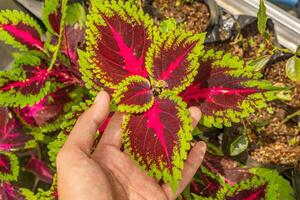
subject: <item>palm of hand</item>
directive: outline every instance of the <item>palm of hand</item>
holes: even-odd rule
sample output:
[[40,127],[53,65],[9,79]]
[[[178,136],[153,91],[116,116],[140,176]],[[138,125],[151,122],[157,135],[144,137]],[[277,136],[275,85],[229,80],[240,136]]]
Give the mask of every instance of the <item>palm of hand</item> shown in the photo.
[[[93,153],[90,153],[96,131],[99,126],[105,119],[109,111],[109,97],[104,93],[100,93],[94,105],[80,117],[72,131],[66,143],[60,152],[57,158],[58,184],[58,188],[59,198],[65,200],[71,199],[73,200],[80,199],[92,200],[96,199],[115,200],[157,200],[172,200],[177,198],[190,181],[201,163],[205,152],[205,144],[201,142],[197,143],[191,151],[185,164],[183,172],[183,177],[175,194],[173,192],[170,186],[166,184],[160,185],[154,178],[147,176],[146,172],[141,170],[130,158],[127,154],[121,151],[121,125],[123,118],[122,114],[116,113],[112,118]],[[200,117],[194,109],[190,109],[192,117],[197,119],[192,124],[196,125]],[[86,124],[91,124],[91,126],[86,126]]]

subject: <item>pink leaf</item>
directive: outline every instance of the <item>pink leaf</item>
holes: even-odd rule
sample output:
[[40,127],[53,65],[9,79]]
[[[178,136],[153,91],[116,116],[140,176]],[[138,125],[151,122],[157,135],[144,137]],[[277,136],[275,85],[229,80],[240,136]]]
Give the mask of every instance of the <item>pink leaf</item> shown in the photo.
[[23,108],[15,108],[14,110],[19,117],[26,123],[31,126],[38,127],[42,126],[48,123],[50,123],[54,121],[60,116],[65,113],[64,112],[64,108],[67,103],[71,102],[72,99],[70,98],[69,93],[71,89],[72,88],[68,87],[66,88],[58,89],[58,90],[46,96],[37,103],[32,106],[26,106]]
[[182,95],[185,101],[190,103],[190,105],[200,105],[201,111],[205,113],[211,113],[215,111],[228,109],[226,108],[238,109],[237,104],[248,97],[246,96],[262,91],[261,89],[255,88],[247,88],[241,84],[251,79],[244,77],[233,77],[228,73],[233,70],[229,68],[212,68],[212,62],[208,62],[201,65],[197,75],[194,82]]
[[27,78],[25,80],[15,81],[10,81],[6,83],[2,86],[0,87],[0,91],[4,91],[2,92],[8,91],[13,89],[18,91],[24,95],[29,94],[37,94],[43,86],[47,80],[48,78],[48,73],[47,69],[44,69],[38,66],[34,67],[25,67],[24,65],[24,69],[26,73]]
[[26,45],[29,49],[39,49],[37,50],[43,49],[43,43],[37,30],[30,26],[20,22],[16,25],[12,24],[0,24],[0,28],[1,26],[3,30],[7,31],[10,35],[14,37],[14,39],[22,44]]
[[241,84],[249,79],[243,77],[239,78],[235,78],[225,73],[230,71],[230,69],[214,69],[210,70],[203,66],[199,71],[195,81],[183,94],[184,100],[194,105],[200,104],[201,111],[207,113],[220,110],[224,110],[228,108],[237,109],[238,103],[247,98],[247,96],[261,91],[263,91],[257,88],[246,88]]
[[3,200],[24,200],[26,199],[24,195],[20,192],[19,188],[15,186],[8,182],[3,182],[0,187],[0,199]]
[[0,107],[0,150],[7,151],[16,150],[24,148],[27,142],[33,139],[32,136],[27,134],[19,122],[14,118],[13,117],[10,111],[6,108]]
[[27,163],[26,168],[28,170],[33,173],[41,180],[47,183],[52,183],[53,177],[53,173],[46,163],[43,161],[39,159],[38,159],[34,156],[32,156]]

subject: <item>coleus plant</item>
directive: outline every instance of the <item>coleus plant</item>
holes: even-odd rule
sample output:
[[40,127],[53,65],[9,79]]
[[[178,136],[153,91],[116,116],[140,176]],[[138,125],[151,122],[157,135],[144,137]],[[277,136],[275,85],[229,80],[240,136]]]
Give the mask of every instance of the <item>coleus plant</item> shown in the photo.
[[[0,11],[0,39],[22,51],[16,55],[14,66],[11,70],[0,72],[0,105],[7,106],[1,112],[13,125],[14,129],[7,129],[7,125],[0,127],[3,146],[1,171],[6,172],[5,178],[1,178],[1,188],[3,198],[12,199],[24,198],[31,199],[57,199],[57,194],[52,169],[33,152],[24,167],[46,183],[53,182],[49,191],[39,188],[35,196],[28,190],[15,186],[20,168],[17,154],[19,150],[36,149],[40,143],[48,144],[49,158],[54,168],[56,155],[80,114],[90,106],[95,95],[104,88],[112,97],[112,112],[119,111],[127,113],[123,126],[123,138],[124,148],[149,174],[170,184],[176,189],[192,138],[191,120],[187,108],[192,105],[199,106],[203,114],[203,124],[209,127],[213,126],[217,127],[228,126],[253,112],[255,107],[259,108],[265,105],[264,101],[274,99],[277,88],[260,79],[261,75],[239,58],[224,53],[205,49],[203,45],[205,34],[195,34],[178,29],[161,33],[149,16],[144,14],[142,10],[129,2],[92,0],[85,31],[81,16],[73,13],[83,13],[80,5],[68,4],[66,0],[46,0],[43,12],[43,22],[47,30],[43,39],[44,32],[37,22],[27,15],[18,11]],[[99,128],[99,134],[103,131],[105,125]],[[18,129],[25,131],[7,131]]]
[[[42,41],[42,30],[36,21],[26,14],[18,11],[3,10],[0,14],[0,28],[1,40],[21,50],[22,53],[17,55],[14,68],[8,72],[1,73],[0,92],[1,96],[0,101],[1,105],[8,106],[18,106],[23,107],[27,105],[31,106],[39,101],[48,94],[54,91],[62,85],[80,84],[80,74],[78,70],[77,61],[76,45],[84,35],[74,26],[71,27],[66,25],[65,29],[64,19],[66,14],[67,1],[57,1],[46,1],[44,11],[44,18],[45,26],[48,28],[46,41]],[[69,29],[74,30],[71,35]],[[58,56],[62,59],[57,59]]]
[[187,154],[192,139],[191,120],[187,109],[188,105],[199,106],[203,114],[203,124],[210,127],[230,126],[232,122],[236,122],[254,112],[254,108],[260,108],[265,106],[265,101],[274,99],[276,90],[269,82],[261,80],[262,75],[254,71],[254,67],[248,66],[244,61],[230,55],[205,49],[203,45],[205,34],[195,34],[178,29],[164,33],[159,32],[152,19],[140,9],[128,2],[118,1],[93,1],[86,23],[85,51],[79,51],[80,67],[87,88],[96,94],[103,88],[110,92],[117,111],[126,112],[126,118],[122,124],[124,150],[130,154],[149,174],[170,184],[176,189]]

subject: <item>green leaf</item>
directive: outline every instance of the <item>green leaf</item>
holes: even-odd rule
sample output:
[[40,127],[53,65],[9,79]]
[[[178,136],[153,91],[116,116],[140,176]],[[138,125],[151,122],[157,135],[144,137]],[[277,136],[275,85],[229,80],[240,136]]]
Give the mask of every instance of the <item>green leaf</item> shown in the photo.
[[287,90],[288,91],[284,90],[286,91],[281,91],[276,94],[277,99],[284,101],[291,101],[292,100],[291,91]]
[[249,66],[253,66],[255,68],[254,71],[258,71],[257,72],[261,70],[261,69],[265,67],[265,66],[269,61],[272,56],[270,55],[263,55],[265,56],[261,56],[256,59],[249,62]]
[[297,137],[292,137],[288,142],[289,146],[293,146],[297,144],[298,142],[298,141]]
[[238,137],[231,143],[230,148],[230,155],[233,156],[239,155],[241,153],[247,149],[248,145],[249,144],[248,139],[246,135],[241,135]]
[[296,53],[295,55],[298,56],[300,56],[300,44],[297,48]]
[[259,10],[258,11],[257,16],[258,20],[257,22],[258,26],[258,30],[260,34],[264,36],[266,31],[267,21],[266,6],[265,8],[264,0],[260,0]]
[[[57,88],[58,84],[53,82],[49,77],[46,71],[46,65],[43,60],[33,54],[29,53],[27,54],[20,54],[20,56],[17,56],[15,61],[11,70],[4,71],[0,71],[0,105],[14,107],[19,106],[23,108],[28,105],[33,105],[37,103],[49,93],[53,91]],[[14,86],[15,83],[18,86]]]
[[75,25],[73,24],[78,23],[81,29],[84,25],[86,20],[86,12],[83,6],[79,3],[75,3],[68,6],[67,11],[66,17],[65,20],[66,24],[71,25]]
[[160,23],[160,32],[165,34],[165,33],[173,31],[176,29],[176,22],[174,18],[169,18],[171,19],[164,20],[164,21]]
[[296,57],[298,56],[294,56],[287,60],[285,71],[286,69],[286,74],[289,78],[290,79],[293,81],[300,81],[300,58]]
[[293,193],[294,193],[293,189],[290,184],[288,180],[285,179],[275,170],[264,168],[253,168],[249,170],[260,177],[262,177],[269,182],[269,185],[276,186],[277,186],[277,191],[279,194],[279,200],[294,200]]
[[35,50],[43,50],[44,46],[43,42],[41,38],[43,32],[41,28],[37,22],[29,15],[23,12],[15,10],[0,10],[0,40],[9,45],[22,51]]
[[15,181],[18,179],[19,171],[19,164],[18,157],[14,154],[10,152],[0,151],[0,181]]

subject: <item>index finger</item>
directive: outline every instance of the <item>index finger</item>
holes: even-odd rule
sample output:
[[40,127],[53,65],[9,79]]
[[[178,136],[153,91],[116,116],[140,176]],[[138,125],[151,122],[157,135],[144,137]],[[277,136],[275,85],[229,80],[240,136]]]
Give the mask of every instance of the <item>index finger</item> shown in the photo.
[[84,152],[85,154],[89,155],[93,144],[97,130],[107,117],[109,113],[109,109],[110,99],[109,95],[105,91],[101,91],[97,96],[94,104],[80,116],[70,134],[63,148],[77,148]]

